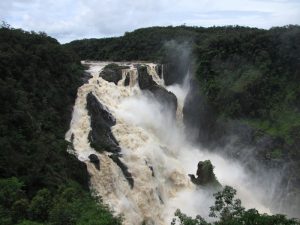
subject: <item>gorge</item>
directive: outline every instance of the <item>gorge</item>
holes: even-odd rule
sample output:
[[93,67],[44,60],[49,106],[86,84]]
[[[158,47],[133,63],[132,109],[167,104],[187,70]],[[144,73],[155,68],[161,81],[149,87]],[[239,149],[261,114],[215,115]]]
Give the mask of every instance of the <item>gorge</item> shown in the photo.
[[[109,62],[83,62],[88,68],[87,72],[92,76],[78,91],[73,113],[70,129],[66,135],[66,139],[72,143],[69,152],[76,155],[80,160],[86,163],[90,177],[90,188],[108,204],[115,213],[124,215],[124,224],[169,224],[177,208],[195,217],[198,213],[208,219],[209,206],[213,205],[213,193],[218,189],[211,187],[198,187],[191,182],[188,174],[194,174],[199,161],[210,160],[215,167],[215,173],[218,180],[222,185],[230,185],[237,189],[237,195],[243,202],[247,208],[255,208],[264,213],[272,213],[272,205],[273,193],[270,189],[276,189],[276,182],[267,188],[265,183],[259,183],[257,178],[243,167],[239,162],[195,145],[187,140],[186,133],[184,128],[182,111],[185,98],[189,89],[189,78],[188,73],[182,85],[177,84],[169,86],[164,86],[163,71],[158,73],[159,65],[151,63],[132,62],[128,63],[124,62],[115,64],[121,68],[121,75],[116,83],[105,75],[105,68],[110,66]],[[155,95],[148,83],[153,83],[162,90],[160,95]],[[164,100],[171,92],[175,95],[177,100],[174,106],[170,99]],[[97,168],[91,159],[91,155],[99,160]],[[100,137],[102,138],[102,142],[98,144],[96,139]],[[91,137],[98,128],[97,137]],[[95,113],[91,112],[94,108],[98,108]],[[129,82],[125,84],[129,76]]]

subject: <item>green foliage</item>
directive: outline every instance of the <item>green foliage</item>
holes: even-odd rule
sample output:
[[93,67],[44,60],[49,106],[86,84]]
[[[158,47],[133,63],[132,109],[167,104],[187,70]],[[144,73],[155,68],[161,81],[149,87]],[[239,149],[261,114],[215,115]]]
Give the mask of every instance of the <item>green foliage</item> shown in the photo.
[[88,193],[84,192],[75,185],[74,185],[63,188],[60,189],[58,194],[54,198],[54,202],[53,206],[49,211],[49,220],[51,224],[56,225],[71,225],[76,224],[81,225],[85,224],[90,225],[107,225],[112,224],[116,225],[121,224],[121,218],[114,218],[108,208],[102,204],[97,204],[101,200],[91,198]]
[[91,197],[89,193],[83,190],[79,184],[75,183],[69,183],[65,185],[61,185],[57,190],[52,193],[47,189],[41,189],[34,195],[32,199],[28,199],[22,192],[23,184],[16,178],[11,179],[0,179],[0,195],[3,196],[6,194],[11,203],[7,205],[7,202],[0,202],[0,221],[2,225],[23,224],[38,224],[61,225],[120,225],[122,220],[118,217],[113,217],[111,211],[106,206],[102,204],[100,199],[95,199]]
[[175,40],[180,43],[193,40],[197,33],[201,31],[203,28],[181,26],[175,27],[169,26],[167,27],[153,27],[141,29],[138,29],[132,32],[126,32],[124,36],[114,38],[92,39],[77,40],[64,45],[69,49],[71,49],[78,53],[81,59],[98,60],[111,60],[115,61],[136,60],[149,60],[153,61],[160,60],[164,54],[164,46],[168,41]]
[[225,186],[223,190],[214,194],[215,200],[215,205],[210,207],[210,217],[214,217],[217,218],[217,221],[211,223],[207,222],[199,215],[194,219],[186,215],[179,210],[175,211],[175,217],[171,223],[171,225],[178,224],[176,221],[181,225],[239,225],[241,224],[250,225],[296,225],[300,224],[299,221],[292,219],[288,219],[283,215],[278,214],[274,215],[260,214],[256,209],[252,209],[246,210],[242,207],[240,199],[235,199],[236,190],[229,186]]
[[175,213],[175,216],[178,217],[178,220],[175,218],[172,219],[171,225],[179,224],[175,222],[179,222],[180,225],[210,225],[210,223],[206,222],[201,216],[197,215],[195,219],[184,214],[178,209],[177,209]]
[[241,200],[239,199],[233,199],[236,194],[236,190],[229,186],[225,186],[222,191],[218,192],[214,194],[215,200],[215,205],[210,208],[210,216],[212,217],[216,217],[220,218],[220,221],[226,221],[231,220],[235,217],[237,217],[241,215],[244,211],[244,209],[241,205]]
[[32,221],[27,220],[23,220],[23,221],[17,224],[18,225],[42,225],[44,224]]
[[290,142],[290,132],[294,127],[299,126],[300,118],[298,97],[300,96],[299,79],[299,67],[300,63],[299,59],[300,45],[299,37],[300,33],[300,27],[296,26],[289,26],[281,28],[275,28],[268,31],[255,29],[239,30],[228,30],[226,35],[207,36],[205,41],[201,40],[197,41],[197,50],[195,51],[198,63],[197,76],[200,85],[209,102],[219,114],[226,118],[238,119],[247,121],[271,135],[281,137]]
[[0,27],[0,99],[1,103],[0,114],[0,225],[7,225],[17,224],[21,225],[88,224],[100,225],[107,224],[120,224],[119,219],[113,217],[110,211],[101,203],[92,198],[87,191],[88,187],[88,176],[85,164],[78,161],[76,157],[66,152],[68,143],[64,139],[71,117],[72,108],[76,95],[77,89],[81,84],[81,78],[83,70],[78,57],[71,51],[65,49],[54,39],[43,33],[26,32],[19,29],[13,29],[6,25]]
[[48,219],[48,212],[52,204],[52,197],[50,191],[47,189],[40,189],[31,201],[29,208],[29,214],[31,219],[39,221],[44,221]]
[[15,201],[21,198],[23,194],[22,187],[23,187],[23,183],[18,180],[17,178],[13,177],[12,178],[6,179],[1,179],[0,182],[0,199],[1,205],[5,208],[11,208]]

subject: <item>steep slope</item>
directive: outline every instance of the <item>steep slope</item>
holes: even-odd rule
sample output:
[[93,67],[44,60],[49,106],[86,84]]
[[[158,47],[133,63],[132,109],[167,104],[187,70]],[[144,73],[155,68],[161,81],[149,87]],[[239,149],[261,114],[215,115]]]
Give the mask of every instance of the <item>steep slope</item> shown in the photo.
[[0,120],[0,224],[6,225],[22,223],[29,224],[76,224],[85,221],[99,220],[95,224],[118,224],[117,220],[113,218],[107,209],[101,205],[97,206],[95,202],[87,192],[89,178],[85,164],[77,160],[77,158],[66,151],[68,144],[64,139],[64,135],[69,126],[73,104],[76,96],[76,92],[82,81],[83,69],[76,55],[66,50],[54,39],[43,33],[31,33],[5,27],[0,27],[0,34]]

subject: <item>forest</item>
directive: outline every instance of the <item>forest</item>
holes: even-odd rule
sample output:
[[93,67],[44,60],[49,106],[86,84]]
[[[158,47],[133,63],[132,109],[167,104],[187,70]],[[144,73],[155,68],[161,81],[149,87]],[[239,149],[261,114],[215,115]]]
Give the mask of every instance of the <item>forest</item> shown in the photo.
[[1,101],[0,118],[0,177],[0,225],[18,224],[27,225],[50,224],[56,225],[77,224],[121,224],[120,219],[113,217],[107,207],[95,200],[90,194],[88,186],[88,175],[85,164],[77,160],[76,156],[72,155],[67,152],[68,143],[64,140],[65,133],[68,129],[77,89],[82,83],[83,68],[78,57],[72,52],[65,49],[54,39],[43,33],[35,33],[7,27],[0,27],[0,97]]
[[[294,185],[294,191],[299,192],[300,182],[300,60],[300,26],[275,27],[269,30],[235,26],[203,28],[182,26],[174,27],[155,27],[139,29],[132,32],[126,32],[122,37],[78,40],[62,45],[58,41],[44,33],[27,32],[4,25],[0,28],[0,96],[1,102],[0,115],[0,224],[37,225],[41,224],[58,225],[90,225],[121,224],[122,218],[114,217],[109,209],[97,198],[91,194],[86,166],[73,155],[67,152],[68,143],[65,139],[65,134],[68,130],[77,89],[83,82],[84,69],[79,60],[100,60],[123,61],[143,60],[163,63],[170,67],[192,68],[201,93],[205,98],[220,123],[237,120],[255,130],[255,138],[267,135],[277,142],[263,153],[265,158],[291,164],[288,180]],[[271,216],[259,214],[256,210],[244,210],[239,201],[234,199],[234,189],[226,188],[216,196],[215,212],[224,213],[219,215],[216,224],[297,224],[297,222],[280,215]],[[209,224],[200,217],[193,219],[177,211],[175,215],[179,218],[182,224]],[[182,60],[182,49],[173,47],[174,43],[183,45],[191,51],[187,54],[188,62]],[[179,77],[170,77],[169,83],[181,81]],[[222,196],[227,196],[225,205]]]

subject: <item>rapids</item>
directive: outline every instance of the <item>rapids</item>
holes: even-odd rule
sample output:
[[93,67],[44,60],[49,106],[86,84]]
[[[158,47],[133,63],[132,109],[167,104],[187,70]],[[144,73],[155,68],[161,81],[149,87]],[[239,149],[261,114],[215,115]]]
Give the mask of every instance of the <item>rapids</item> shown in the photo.
[[[177,208],[191,216],[199,214],[208,219],[209,206],[213,205],[214,201],[211,191],[195,187],[191,182],[188,174],[196,174],[198,161],[209,159],[215,167],[215,173],[221,185],[230,185],[237,189],[237,194],[247,208],[254,207],[263,212],[269,212],[268,205],[264,204],[263,195],[258,186],[252,183],[250,175],[238,163],[193,145],[187,142],[182,121],[182,109],[185,97],[188,91],[188,81],[183,85],[165,86],[163,80],[157,75],[154,63],[144,63],[147,67],[148,72],[156,83],[177,95],[178,105],[175,121],[168,110],[163,107],[146,91],[140,90],[137,80],[138,74],[133,63],[128,64],[131,68],[122,70],[122,78],[116,85],[99,77],[99,73],[108,62],[83,62],[89,66],[88,72],[93,76],[89,81],[78,89],[77,98],[74,106],[72,119],[69,130],[66,135],[66,139],[73,143],[73,149],[69,149],[69,152],[76,155],[78,159],[86,163],[90,177],[90,187],[95,195],[101,196],[103,202],[109,205],[116,215],[123,214],[125,225],[139,225],[143,223],[161,225],[169,224]],[[98,153],[90,146],[88,135],[91,129],[90,120],[86,106],[86,97],[91,91],[97,98],[116,119],[116,124],[111,130],[118,142],[123,156],[121,160],[126,165],[134,180],[134,187],[131,189],[121,170],[111,159],[108,152]],[[100,170],[97,170],[87,157],[91,154],[97,155],[100,161]],[[130,84],[126,87],[124,83],[127,72],[130,74]]]

